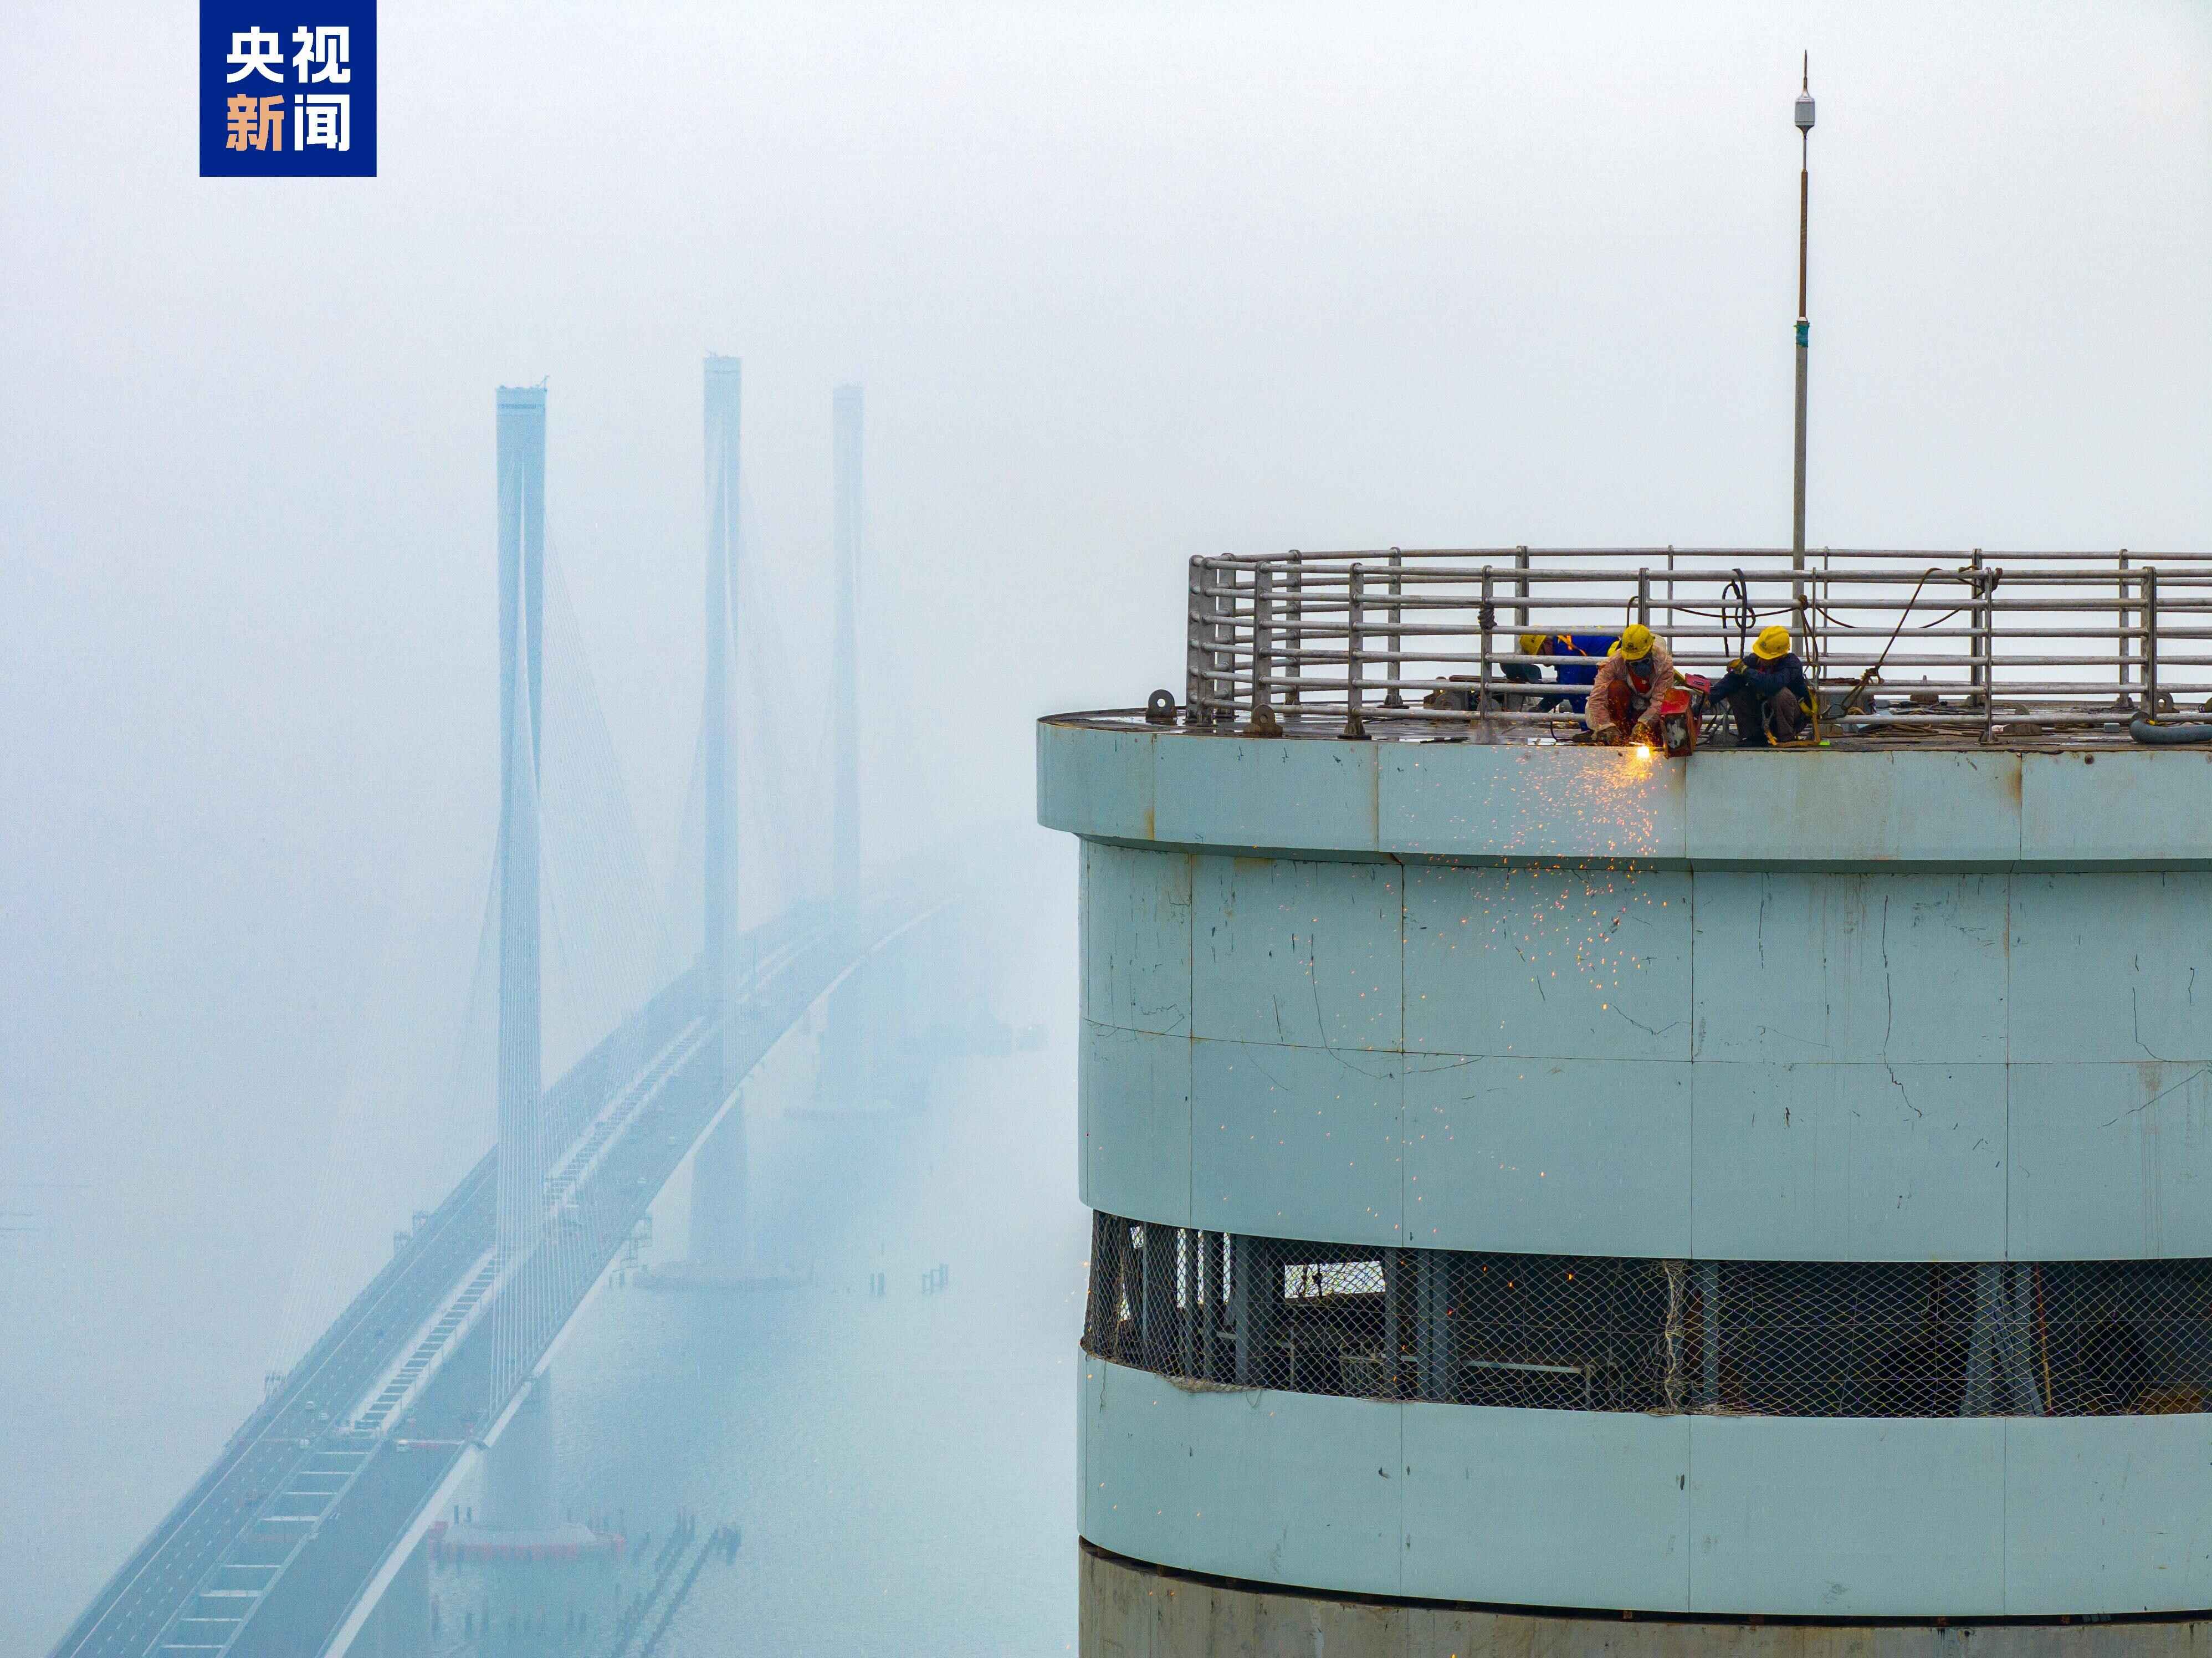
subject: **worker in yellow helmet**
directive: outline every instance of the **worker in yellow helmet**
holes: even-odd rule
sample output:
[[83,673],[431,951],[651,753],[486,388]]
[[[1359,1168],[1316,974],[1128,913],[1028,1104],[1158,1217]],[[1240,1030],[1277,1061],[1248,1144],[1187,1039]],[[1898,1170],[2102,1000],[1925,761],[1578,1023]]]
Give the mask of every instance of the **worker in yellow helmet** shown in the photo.
[[1658,724],[1661,697],[1675,683],[1671,653],[1665,642],[1641,623],[1627,626],[1595,672],[1584,720],[1597,742],[1618,745],[1630,743],[1660,744]]
[[[1577,715],[1584,713],[1588,692],[1603,660],[1618,642],[1617,635],[1522,631],[1516,639],[1523,659],[1552,658],[1556,683],[1565,689],[1536,700],[1532,706],[1541,711],[1561,709]],[[1509,659],[1501,665],[1507,680],[1526,683],[1542,682],[1541,668],[1535,661]]]
[[[1575,717],[1583,716],[1588,693],[1602,662],[1620,637],[1613,634],[1579,634],[1522,630],[1515,637],[1520,655],[1500,658],[1496,670],[1508,688],[1496,693],[1498,706],[1538,713],[1563,712]],[[1454,674],[1425,696],[1425,706],[1466,711],[1476,707],[1478,676]],[[1541,661],[1528,659],[1548,659],[1553,665],[1553,681],[1546,682]]]
[[1793,651],[1790,630],[1782,625],[1769,625],[1758,635],[1748,659],[1738,659],[1706,694],[1710,703],[1727,703],[1734,712],[1740,746],[1756,746],[1796,740],[1809,732],[1813,695],[1802,663]]

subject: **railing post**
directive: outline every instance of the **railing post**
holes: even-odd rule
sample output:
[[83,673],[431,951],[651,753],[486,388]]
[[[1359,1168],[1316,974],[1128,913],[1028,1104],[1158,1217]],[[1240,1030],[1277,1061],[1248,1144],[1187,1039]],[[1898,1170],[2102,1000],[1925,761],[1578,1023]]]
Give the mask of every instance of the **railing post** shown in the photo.
[[1403,677],[1401,621],[1401,552],[1394,546],[1389,552],[1389,592],[1392,602],[1389,610],[1391,629],[1389,636],[1391,659],[1386,676],[1389,685],[1383,701],[1383,707],[1395,709],[1403,708],[1406,705],[1398,683]]
[[1273,570],[1263,564],[1255,573],[1255,679],[1253,698],[1253,712],[1271,705],[1274,648]]
[[1273,677],[1274,662],[1273,574],[1271,567],[1263,562],[1255,568],[1254,582],[1253,685],[1246,735],[1258,737],[1279,736],[1281,729],[1272,706]]
[[1825,640],[1820,629],[1826,603],[1823,595],[1832,566],[1830,550],[1824,546],[1821,550],[1823,562],[1819,573],[1808,578],[1808,611],[1804,619],[1804,634],[1809,653],[1812,684],[1817,709],[1820,680],[1825,671]]
[[1364,566],[1356,562],[1350,567],[1347,592],[1346,631],[1346,721],[1340,737],[1348,740],[1364,740],[1367,736],[1361,714],[1361,686],[1364,670],[1362,641]]
[[[1815,682],[1818,676],[1818,654],[1813,631],[1814,604],[1812,596],[1817,590],[1818,574],[1808,564],[1795,598],[1796,612],[1793,620],[1796,637],[1804,652],[1804,661]],[[1814,689],[1817,699],[1817,685]]]
[[1979,693],[1986,705],[1988,697],[1980,660],[1980,609],[1982,550],[1976,547],[1971,556],[1969,584],[1972,599],[1967,609],[1970,618],[1969,640],[1970,658],[1969,667],[1970,701],[1972,694]]
[[1184,717],[1187,725],[1201,724],[1203,640],[1207,616],[1205,587],[1204,567],[1201,559],[1194,556],[1190,559],[1187,615],[1187,637]]
[[1516,596],[1519,601],[1516,607],[1516,632],[1528,630],[1530,611],[1528,603],[1530,587],[1528,574],[1531,567],[1529,551],[1526,545],[1516,546],[1515,563],[1517,571],[1515,584]]
[[1483,568],[1480,608],[1479,613],[1481,642],[1481,657],[1478,697],[1478,712],[1486,717],[1491,711],[1491,684],[1493,653],[1492,629],[1495,619],[1493,600],[1494,582],[1492,567],[1486,565]]
[[1203,591],[1205,617],[1202,642],[1205,724],[1212,726],[1219,716],[1216,704],[1218,690],[1220,590],[1224,574],[1209,562],[1205,572]]
[[1304,644],[1302,587],[1303,584],[1302,554],[1294,549],[1290,554],[1285,699],[1286,707],[1294,708],[1299,706]]
[[1650,624],[1650,580],[1649,568],[1639,568],[1638,608],[1639,622],[1648,629]]
[[1227,724],[1234,716],[1235,613],[1237,576],[1234,566],[1216,569],[1212,580],[1212,683],[1209,697],[1209,713],[1212,723]]
[[2158,572],[2155,567],[2145,567],[2141,577],[2144,636],[2143,677],[2146,717],[2155,721],[2161,711],[2159,685],[2159,660]]
[[2129,630],[2131,609],[2128,604],[2128,572],[2131,565],[2126,550],[2122,549],[2118,556],[2117,588],[2120,603],[2118,613],[2118,682],[2120,703],[2124,707],[2129,706],[2130,660],[2132,652]]
[[1986,572],[1980,585],[1981,641],[1984,681],[1984,699],[1982,741],[1985,745],[1994,740],[1995,689],[1994,685],[1994,592],[2002,575],[2002,568]]

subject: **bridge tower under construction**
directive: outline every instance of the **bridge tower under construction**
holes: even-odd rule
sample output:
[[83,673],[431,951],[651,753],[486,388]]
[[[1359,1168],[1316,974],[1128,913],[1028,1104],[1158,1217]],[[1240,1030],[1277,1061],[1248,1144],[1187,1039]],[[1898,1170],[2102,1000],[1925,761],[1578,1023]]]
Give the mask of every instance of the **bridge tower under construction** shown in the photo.
[[[1082,1651],[1203,1654],[2182,1652],[2212,1625],[2212,751],[2164,744],[2207,684],[2212,564],[2030,555],[1559,555],[1505,550],[1204,560],[1193,567],[1185,685],[1143,710],[1054,717],[1036,726],[1039,819],[1080,838],[1079,1193],[1094,1214],[1078,1420]],[[1691,673],[1737,653],[1735,604],[1793,623],[1823,697],[1817,735],[1741,747],[1711,709],[1693,756],[1592,744],[1552,635],[1646,616]],[[1894,623],[1917,630],[1876,676],[1862,673]]]
[[[726,1029],[738,971],[738,796],[731,689],[740,610],[739,511],[742,362],[735,357],[708,355],[703,370],[706,479],[705,690],[702,731],[703,801],[702,869],[703,913],[702,999],[716,1025],[717,1085],[728,1093],[738,1084],[727,1061],[732,1038]],[[744,1101],[739,1093],[701,1147],[694,1162],[689,1258],[671,1281],[709,1284],[738,1279],[749,1266],[748,1155]]]
[[[610,905],[598,888],[609,872],[574,866],[576,826],[588,841],[620,840],[627,809],[580,665],[557,572],[547,565],[545,387],[501,387],[496,394],[500,815],[483,971],[497,983],[471,1011],[495,1007],[497,1140],[393,1242],[393,1253],[294,1363],[281,1370],[202,1479],[101,1587],[54,1649],[72,1658],[135,1658],[149,1651],[229,1653],[243,1658],[484,1650],[590,1653],[655,1641],[708,1559],[734,1560],[739,1531],[684,1515],[648,1563],[630,1554],[629,1518],[558,1478],[550,1376],[557,1349],[585,1308],[610,1284],[768,1287],[793,1279],[747,1266],[744,1129],[737,1085],[880,950],[946,908],[942,889],[915,880],[862,893],[858,879],[855,647],[860,520],[859,388],[836,396],[839,602],[835,905],[791,898],[778,914],[740,918],[733,677],[738,594],[738,362],[713,356],[706,362],[707,515],[702,954],[689,963],[659,958],[648,900],[634,882]],[[544,966],[562,896],[614,957],[610,983],[556,985],[556,1048],[608,1014],[594,1041],[548,1072]],[[640,1270],[654,1203],[695,1159],[693,1258],[682,1276]],[[857,1038],[866,1028],[849,1001],[841,1024]],[[573,971],[578,933],[553,955]]]

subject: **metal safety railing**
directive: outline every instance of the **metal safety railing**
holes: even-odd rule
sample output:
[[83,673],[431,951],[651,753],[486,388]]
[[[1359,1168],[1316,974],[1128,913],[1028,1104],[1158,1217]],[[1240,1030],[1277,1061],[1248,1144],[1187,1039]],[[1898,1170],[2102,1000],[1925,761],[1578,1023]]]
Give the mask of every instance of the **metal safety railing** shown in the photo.
[[[1766,625],[1785,624],[1833,736],[1950,736],[1984,741],[2124,732],[2136,716],[2174,719],[2212,706],[2212,554],[1882,550],[1515,549],[1400,549],[1192,559],[1190,562],[1183,720],[1271,736],[1286,725],[1357,738],[1445,724],[1474,725],[1500,740],[1574,728],[1586,686],[1559,683],[1593,666],[1588,650],[1559,647],[1562,635],[1604,641],[1640,622],[1666,641],[1678,671],[1717,678]],[[1545,635],[1547,649],[1522,651],[1521,635]]]

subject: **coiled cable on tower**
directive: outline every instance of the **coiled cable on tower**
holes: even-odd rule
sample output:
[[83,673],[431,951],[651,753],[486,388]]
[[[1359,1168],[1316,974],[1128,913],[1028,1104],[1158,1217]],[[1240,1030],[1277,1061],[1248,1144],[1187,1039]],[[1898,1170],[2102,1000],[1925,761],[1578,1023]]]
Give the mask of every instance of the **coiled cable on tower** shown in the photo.
[[2150,745],[2175,745],[2212,742],[2212,721],[2160,722],[2147,715],[2139,715],[2130,721],[2129,730],[2131,739],[2137,744]]

